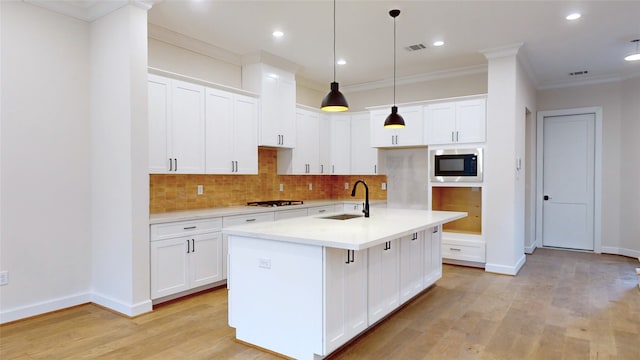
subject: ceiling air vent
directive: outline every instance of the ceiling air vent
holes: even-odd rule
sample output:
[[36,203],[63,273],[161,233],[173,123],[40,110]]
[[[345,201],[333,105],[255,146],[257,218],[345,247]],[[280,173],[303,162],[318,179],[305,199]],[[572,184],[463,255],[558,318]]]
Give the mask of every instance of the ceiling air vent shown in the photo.
[[424,44],[420,43],[418,44],[410,45],[404,48],[408,51],[416,51],[424,49],[426,49],[426,47]]
[[587,70],[583,70],[583,71],[570,72],[569,75],[571,76],[575,76],[584,75],[588,74],[588,71]]

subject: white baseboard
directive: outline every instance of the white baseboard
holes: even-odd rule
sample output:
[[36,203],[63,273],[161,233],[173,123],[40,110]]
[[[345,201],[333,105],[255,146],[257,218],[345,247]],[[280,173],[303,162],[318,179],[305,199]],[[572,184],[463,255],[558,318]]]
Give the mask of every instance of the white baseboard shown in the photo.
[[620,255],[636,258],[640,257],[640,251],[636,250],[622,248],[610,247],[604,247],[604,245],[601,249],[601,253]]
[[0,324],[14,321],[42,314],[67,308],[91,302],[91,295],[88,293],[83,293],[55,299],[7,310],[0,312]]
[[91,301],[96,304],[125,315],[131,317],[139,315],[152,311],[152,303],[150,299],[140,302],[136,304],[130,304],[124,303],[120,301],[100,294],[93,293],[91,296]]
[[485,266],[485,271],[488,272],[507,275],[517,275],[517,274],[524,264],[526,260],[526,256],[523,254],[518,260],[515,265],[511,266],[498,264],[491,264],[487,263]]
[[524,252],[527,254],[533,254],[533,253],[537,247],[536,243],[534,242],[533,244],[524,247]]

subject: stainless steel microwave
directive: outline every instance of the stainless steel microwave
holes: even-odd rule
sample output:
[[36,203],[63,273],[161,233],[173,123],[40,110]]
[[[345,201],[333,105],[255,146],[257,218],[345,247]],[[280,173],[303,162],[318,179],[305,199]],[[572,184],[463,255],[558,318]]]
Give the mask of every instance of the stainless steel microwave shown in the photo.
[[430,178],[432,182],[482,182],[483,176],[483,163],[482,148],[474,148],[472,149],[439,149],[430,151]]

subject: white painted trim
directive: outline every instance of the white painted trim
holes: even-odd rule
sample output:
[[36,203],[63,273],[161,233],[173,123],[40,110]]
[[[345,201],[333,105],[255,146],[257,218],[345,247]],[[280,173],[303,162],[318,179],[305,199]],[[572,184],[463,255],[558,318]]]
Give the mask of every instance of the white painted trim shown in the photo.
[[535,89],[540,90],[554,89],[570,87],[583,86],[616,82],[618,82],[638,77],[640,77],[640,73],[635,73],[621,76],[617,75],[605,75],[584,77],[579,79],[561,81],[559,82],[548,82],[542,83]]
[[91,295],[88,293],[83,293],[50,300],[11,309],[0,312],[0,324],[39,315],[46,313],[63,309],[91,302]]
[[543,177],[543,135],[544,123],[543,119],[546,117],[586,114],[595,114],[595,134],[594,185],[594,253],[602,253],[602,128],[603,116],[602,107],[597,107],[590,107],[544,111],[537,112],[537,141],[536,146],[537,150],[536,209],[536,243],[543,244],[542,233],[542,203],[543,191],[542,187]]
[[537,242],[535,242],[529,246],[526,246],[524,249],[525,254],[533,254],[533,253],[537,247]]
[[629,257],[634,258],[640,258],[640,251],[636,250],[623,248],[609,247],[602,247],[600,251],[604,254],[609,254],[620,255]]
[[519,49],[525,44],[521,42],[520,43],[516,43],[498,47],[486,49],[479,50],[479,52],[483,54],[487,59],[492,59],[504,57],[509,57],[518,55]]
[[514,266],[507,266],[499,264],[491,264],[487,263],[485,266],[485,271],[488,272],[506,275],[510,275],[515,276],[520,270],[526,261],[526,255],[522,254],[521,258],[518,260]]
[[125,315],[131,317],[143,314],[149,312],[153,310],[152,303],[150,299],[134,304],[130,304],[124,303],[118,300],[99,294],[92,293],[91,296],[91,301],[96,304],[107,308]]

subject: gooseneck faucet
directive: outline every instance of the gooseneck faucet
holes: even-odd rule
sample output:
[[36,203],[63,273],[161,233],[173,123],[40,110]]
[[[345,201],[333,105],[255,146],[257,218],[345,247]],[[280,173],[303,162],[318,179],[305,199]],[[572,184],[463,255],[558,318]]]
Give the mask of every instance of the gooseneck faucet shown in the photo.
[[369,209],[369,190],[367,185],[364,181],[360,179],[355,182],[350,196],[355,197],[357,185],[361,182],[365,188],[365,203],[363,204],[363,208],[364,218],[368,218],[370,214]]

